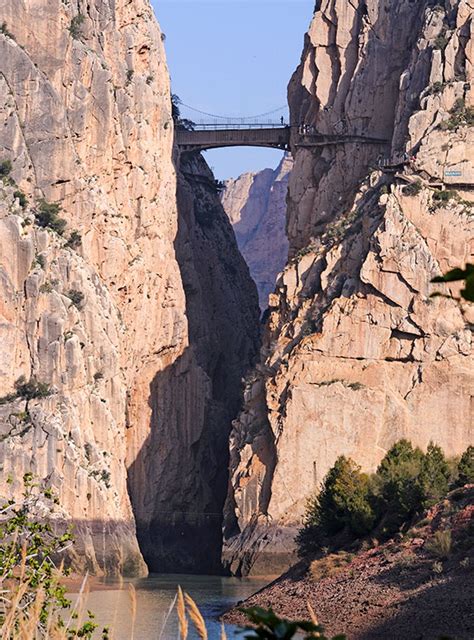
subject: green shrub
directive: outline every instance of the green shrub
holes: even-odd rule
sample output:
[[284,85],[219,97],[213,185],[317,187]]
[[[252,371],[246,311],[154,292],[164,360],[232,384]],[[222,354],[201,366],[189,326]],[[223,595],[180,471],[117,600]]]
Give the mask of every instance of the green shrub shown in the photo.
[[383,529],[386,534],[391,534],[397,531],[401,525],[419,511],[423,502],[424,494],[419,478],[421,473],[423,460],[423,452],[418,448],[413,448],[409,441],[402,439],[395,444],[388,452],[378,467],[376,475],[378,488],[377,493],[379,514],[383,521]]
[[27,204],[28,204],[28,200],[26,196],[22,191],[18,190],[16,190],[13,195],[14,197],[15,198],[19,200],[19,203],[22,208],[26,208]]
[[368,476],[360,472],[360,467],[351,460],[341,455],[337,460],[324,479],[320,493],[309,500],[304,527],[312,533],[317,527],[323,536],[330,536],[346,529],[356,536],[363,535],[369,532],[374,524],[375,517],[368,499]]
[[441,190],[439,191],[435,191],[433,194],[433,201],[441,203],[447,203],[448,201],[457,197],[457,195],[456,191],[452,190]]
[[102,470],[101,473],[100,478],[107,488],[111,487],[110,479],[111,481],[111,475],[110,471],[106,470]]
[[21,399],[28,400],[47,397],[51,395],[52,391],[50,387],[47,383],[37,381],[34,377],[27,381],[25,376],[21,376],[15,383],[15,392],[6,395],[0,398],[0,405],[3,405],[21,398]]
[[[455,282],[464,281],[464,287],[460,292],[462,298],[470,302],[474,302],[474,264],[467,263],[464,270],[460,268],[453,269],[441,276],[437,276],[430,281],[433,283]],[[431,294],[431,297],[435,297],[443,294],[438,293]]]
[[12,170],[12,164],[10,160],[5,160],[0,163],[0,178],[8,177]]
[[52,392],[49,384],[37,381],[34,377],[27,381],[25,377],[21,376],[15,383],[15,386],[17,397],[29,400],[39,398],[44,398],[50,396]]
[[6,22],[4,21],[0,26],[0,34],[4,34],[3,35],[12,39],[14,39],[14,37],[12,33],[9,30]]
[[71,300],[72,304],[78,308],[80,308],[84,300],[84,294],[81,292],[75,289],[70,289],[66,295]]
[[79,247],[82,243],[82,239],[81,235],[77,230],[73,230],[71,233],[69,238],[65,246],[69,248],[75,249]]
[[46,260],[44,255],[42,254],[37,254],[35,258],[34,265],[39,267],[42,269],[44,269],[46,265]]
[[469,446],[463,454],[459,462],[458,467],[458,477],[457,482],[458,486],[463,486],[466,484],[470,484],[474,483],[474,446]]
[[[45,513],[54,518],[58,498],[50,487],[41,487],[30,472],[23,475],[24,490],[21,499],[0,500],[0,511],[2,518],[0,525],[0,575],[2,579],[2,597],[0,601],[0,633],[3,638],[30,637],[41,638],[51,637],[92,639],[97,626],[93,621],[93,615],[88,611],[87,620],[77,626],[72,622],[78,618],[76,610],[71,608],[71,601],[66,598],[66,587],[60,583],[62,577],[70,574],[62,562],[65,552],[74,541],[69,529],[60,532],[45,519]],[[108,634],[105,628],[102,632],[102,638],[107,638]]]
[[48,228],[54,231],[59,235],[63,235],[67,222],[58,216],[61,209],[59,204],[55,203],[49,203],[43,199],[39,201],[38,208],[35,214],[36,223],[43,228]]
[[433,46],[436,49],[443,51],[445,50],[449,42],[449,38],[445,35],[439,35],[435,40]]
[[71,35],[74,39],[79,39],[82,35],[82,28],[85,18],[82,14],[78,14],[77,16],[73,17],[70,24],[69,31]]
[[422,189],[422,185],[421,180],[417,179],[414,183],[411,183],[403,188],[403,194],[409,196],[414,196],[418,195],[421,191]]
[[430,86],[428,90],[428,94],[431,95],[437,95],[441,93],[443,91],[444,85],[442,82],[437,81]]
[[463,126],[474,126],[474,106],[466,107],[465,102],[463,98],[458,98],[450,112],[450,118],[440,123],[440,129],[451,131]]
[[[267,610],[260,607],[254,607],[247,609],[239,609],[248,619],[252,625],[251,627],[246,627],[247,632],[244,637],[250,640],[279,640],[289,640],[296,637],[303,637],[300,632],[304,632],[304,637],[308,639],[313,638],[317,638],[320,640],[328,640],[323,629],[316,621],[305,621],[307,620],[293,621],[278,617],[271,608]],[[333,640],[346,640],[346,636],[343,635],[333,636]],[[200,633],[201,637],[206,637]]]
[[450,468],[441,448],[431,442],[428,446],[426,454],[423,457],[421,464],[421,470],[419,480],[423,494],[423,500],[422,504],[423,508],[428,508],[434,504],[448,492],[451,473]]
[[[414,448],[409,441],[402,439],[394,444],[382,460],[375,474],[368,475],[361,473],[360,467],[351,460],[341,456],[329,471],[324,480],[319,494],[312,496],[308,501],[303,523],[296,539],[299,555],[304,556],[321,550],[330,537],[343,531],[354,540],[375,531],[377,536],[387,537],[396,533],[411,520],[445,496],[449,491],[453,470],[439,446],[430,443],[425,454],[418,448]],[[474,480],[474,447],[469,447],[458,464],[459,484]]]
[[53,290],[53,286],[51,282],[50,281],[46,281],[40,286],[39,291],[41,293],[51,293]]

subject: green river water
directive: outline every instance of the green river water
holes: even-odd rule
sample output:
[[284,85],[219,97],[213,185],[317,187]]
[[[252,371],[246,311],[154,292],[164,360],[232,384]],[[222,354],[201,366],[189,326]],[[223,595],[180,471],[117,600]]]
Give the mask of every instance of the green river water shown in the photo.
[[[170,575],[153,574],[146,578],[127,581],[119,585],[91,586],[85,607],[93,612],[100,627],[110,626],[113,640],[178,640],[178,624],[175,610],[167,617],[179,584],[192,597],[198,605],[205,620],[209,631],[209,640],[219,640],[220,636],[221,624],[218,620],[219,616],[237,602],[243,600],[269,583],[270,579],[247,578],[243,579],[216,576]],[[136,592],[136,618],[133,624],[129,583],[134,585]],[[236,628],[226,625],[227,638],[237,638],[241,635]],[[189,638],[193,640],[198,638],[191,624]]]

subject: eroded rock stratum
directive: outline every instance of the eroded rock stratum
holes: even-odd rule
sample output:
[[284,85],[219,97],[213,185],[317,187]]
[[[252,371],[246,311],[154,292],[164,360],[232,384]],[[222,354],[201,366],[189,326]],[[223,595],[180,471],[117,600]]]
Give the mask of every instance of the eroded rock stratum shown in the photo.
[[[46,398],[15,399],[0,405],[0,487],[2,495],[19,495],[23,472],[32,472],[58,491],[63,520],[74,522],[78,539],[76,565],[98,573],[142,574],[147,570],[137,543],[135,517],[145,558],[155,571],[173,556],[175,540],[182,539],[179,569],[215,569],[220,557],[220,517],[203,515],[221,512],[225,490],[217,480],[215,457],[227,456],[226,441],[241,389],[237,383],[257,349],[257,297],[247,269],[237,251],[231,230],[216,195],[209,195],[200,209],[218,207],[208,227],[191,210],[178,210],[169,81],[161,33],[147,0],[98,0],[68,4],[60,0],[10,1],[0,7],[0,72],[0,162],[12,161],[11,175],[0,184],[0,396],[12,394],[19,376],[46,384],[49,394]],[[63,236],[35,222],[41,199],[62,206],[58,215],[68,223]],[[192,266],[197,259],[214,266],[219,287],[208,288],[203,264]],[[80,241],[68,243],[74,229],[81,235]],[[28,200],[26,205],[17,192],[22,191]],[[227,260],[215,264],[222,253]]]
[[331,135],[359,135],[387,139],[387,144],[346,144],[317,149],[294,147],[295,162],[289,185],[288,229],[291,258],[270,297],[271,311],[259,364],[247,381],[244,408],[231,436],[231,485],[226,514],[226,560],[235,572],[271,573],[284,567],[293,558],[293,539],[309,494],[317,488],[338,455],[346,454],[371,471],[394,441],[403,437],[424,448],[433,439],[450,455],[460,454],[473,440],[472,389],[473,371],[472,346],[467,309],[447,298],[432,298],[431,277],[472,260],[474,193],[474,130],[466,121],[467,108],[474,106],[473,3],[466,0],[439,3],[402,0],[318,1],[300,64],[288,88],[292,121]]

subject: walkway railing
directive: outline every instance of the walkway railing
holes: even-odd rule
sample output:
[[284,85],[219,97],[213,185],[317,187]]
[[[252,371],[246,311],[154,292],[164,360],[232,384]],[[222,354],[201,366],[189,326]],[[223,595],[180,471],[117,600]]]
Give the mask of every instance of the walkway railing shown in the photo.
[[193,131],[204,131],[211,130],[215,131],[226,130],[242,130],[265,129],[285,129],[290,125],[281,124],[281,122],[270,121],[266,122],[258,122],[252,123],[241,121],[243,122],[229,122],[223,123],[219,122],[211,123],[193,123]]

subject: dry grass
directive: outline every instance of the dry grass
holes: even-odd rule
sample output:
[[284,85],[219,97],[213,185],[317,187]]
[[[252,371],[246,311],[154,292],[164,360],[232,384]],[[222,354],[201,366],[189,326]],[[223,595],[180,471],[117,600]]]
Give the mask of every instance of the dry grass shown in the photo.
[[325,578],[335,575],[348,565],[352,560],[353,556],[351,554],[344,552],[340,552],[336,554],[330,554],[320,559],[313,561],[310,566],[310,574],[313,581],[317,582]]
[[188,630],[189,626],[186,614],[186,610],[183,592],[180,586],[178,588],[177,606],[177,610],[179,625],[180,637],[182,640],[186,640],[188,635]]
[[450,530],[446,530],[442,531],[436,531],[434,535],[430,540],[426,542],[425,547],[427,551],[438,558],[443,559],[448,558],[451,552],[452,546],[452,536]]
[[[4,612],[0,626],[0,639],[5,640],[73,640],[83,637],[72,629],[80,621],[85,621],[88,617],[84,610],[88,594],[86,587],[87,576],[84,580],[76,604],[72,607],[68,621],[63,624],[57,615],[50,615],[46,621],[42,621],[42,609],[45,602],[45,593],[41,587],[36,590],[33,601],[29,602],[29,606],[22,605],[22,601],[26,594],[32,589],[28,580],[23,580],[23,575],[20,575],[19,585],[12,590],[6,589],[1,590],[2,597],[5,605]],[[0,586],[9,586],[3,585],[0,580]]]

